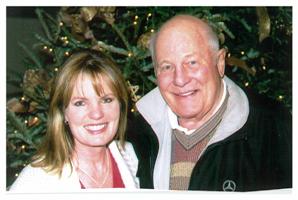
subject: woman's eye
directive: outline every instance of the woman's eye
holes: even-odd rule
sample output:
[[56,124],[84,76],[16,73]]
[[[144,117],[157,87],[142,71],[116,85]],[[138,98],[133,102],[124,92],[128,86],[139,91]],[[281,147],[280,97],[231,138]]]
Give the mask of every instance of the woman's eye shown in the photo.
[[82,101],[77,101],[73,104],[76,106],[84,106],[86,104]]
[[113,100],[113,98],[109,97],[104,97],[103,99],[102,97],[102,102],[105,103],[111,103]]

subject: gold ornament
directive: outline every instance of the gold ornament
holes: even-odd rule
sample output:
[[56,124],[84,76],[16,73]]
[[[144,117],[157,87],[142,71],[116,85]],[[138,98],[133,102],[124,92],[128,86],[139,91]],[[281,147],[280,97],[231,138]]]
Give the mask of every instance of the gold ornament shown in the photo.
[[142,96],[135,94],[138,92],[139,88],[139,86],[137,85],[131,85],[131,84],[128,80],[127,82],[128,86],[132,100],[133,102],[137,102],[141,97]]
[[[49,98],[49,96],[52,80],[53,82],[53,78],[51,79],[49,78],[47,73],[44,69],[37,70],[30,69],[25,72],[23,80],[23,89],[25,92],[25,94],[28,93],[34,96],[36,87],[41,87],[43,93],[45,97],[45,98]],[[37,108],[38,103],[30,102],[29,112],[31,112]]]
[[68,7],[63,7],[60,9],[59,16],[60,16],[62,21],[66,26],[71,27],[71,32],[75,39],[79,41],[83,41],[87,39],[95,40],[95,38],[92,31],[89,26],[88,22],[92,21],[94,18],[98,17],[103,19],[109,24],[113,24],[115,20],[114,16],[116,8],[114,7],[83,7],[79,9],[76,9]]
[[48,91],[49,90],[48,85],[49,78],[47,72],[44,72],[46,71],[42,69],[40,70],[36,70],[30,69],[25,72],[23,80],[23,88],[33,93],[35,89],[35,87],[40,86],[44,88],[44,89]]
[[106,22],[110,24],[114,24],[115,20],[114,15],[115,17],[115,13],[116,7],[111,7],[107,6],[105,7],[98,7],[98,16],[104,19]]
[[39,118],[38,117],[34,117],[34,118],[29,119],[28,124],[29,127],[35,125],[37,125],[39,122]]
[[28,113],[29,112],[30,113],[34,112],[37,108],[39,104],[37,102],[34,101],[30,102]]
[[150,40],[151,36],[152,38],[153,32],[150,31],[150,32],[145,33],[140,36],[137,42],[137,46],[140,48],[145,49],[149,49]]
[[14,98],[10,99],[7,103],[7,109],[11,112],[17,113],[21,113],[26,112],[26,108],[25,108],[24,104],[22,104],[17,98]]
[[80,9],[81,16],[82,16],[85,22],[87,22],[91,21],[94,17],[95,15],[96,17],[97,11],[98,11],[96,7],[84,7]]
[[257,7],[256,10],[257,15],[258,19],[259,31],[259,42],[261,42],[270,35],[270,28],[271,30],[270,22],[270,18],[268,14],[267,9],[266,7]]
[[226,60],[226,64],[232,66],[236,66],[240,68],[241,68],[249,73],[254,76],[256,73],[256,72],[255,68],[252,68],[248,67],[247,63],[244,61],[240,59],[233,56],[229,56],[231,57],[227,57]]
[[81,15],[75,14],[76,15],[72,15],[72,25],[71,32],[75,39],[79,40],[80,41],[84,41],[85,39],[83,35],[88,29],[89,31],[89,28],[86,22],[82,19]]

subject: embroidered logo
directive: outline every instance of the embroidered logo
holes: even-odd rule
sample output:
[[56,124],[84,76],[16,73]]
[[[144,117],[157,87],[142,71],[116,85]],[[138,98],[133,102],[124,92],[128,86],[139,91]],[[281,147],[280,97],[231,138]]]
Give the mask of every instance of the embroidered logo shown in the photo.
[[236,183],[232,180],[225,180],[222,186],[223,191],[235,191],[236,189]]

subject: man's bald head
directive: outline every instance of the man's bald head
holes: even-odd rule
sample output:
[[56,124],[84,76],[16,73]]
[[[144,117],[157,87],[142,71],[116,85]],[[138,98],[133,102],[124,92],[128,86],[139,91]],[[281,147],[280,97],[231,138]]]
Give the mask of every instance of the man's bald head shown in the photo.
[[199,36],[203,38],[203,39],[209,47],[211,51],[216,52],[219,50],[219,43],[217,35],[215,33],[211,27],[204,21],[200,19],[193,16],[187,15],[177,15],[166,22],[161,26],[159,30],[152,38],[150,42],[150,49],[153,60],[155,63],[155,50],[156,44],[170,33],[174,33],[178,31],[193,32],[195,32]]

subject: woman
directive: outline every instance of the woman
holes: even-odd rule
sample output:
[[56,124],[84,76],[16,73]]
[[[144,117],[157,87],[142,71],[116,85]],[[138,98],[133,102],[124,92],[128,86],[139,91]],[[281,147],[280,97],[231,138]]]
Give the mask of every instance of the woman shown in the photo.
[[138,187],[138,180],[136,177],[136,173],[138,161],[131,144],[124,141],[127,117],[128,96],[125,82],[120,72],[113,62],[105,56],[98,53],[86,51],[74,54],[67,60],[62,69],[56,78],[54,86],[51,93],[51,99],[48,118],[47,131],[44,142],[40,147],[31,164],[24,168],[10,189],[12,191],[32,192],[69,191],[86,188],[134,188]]

